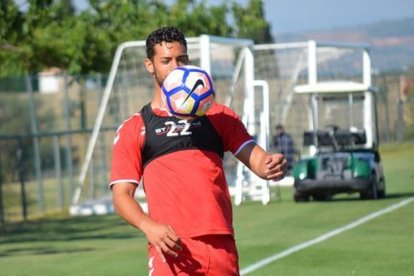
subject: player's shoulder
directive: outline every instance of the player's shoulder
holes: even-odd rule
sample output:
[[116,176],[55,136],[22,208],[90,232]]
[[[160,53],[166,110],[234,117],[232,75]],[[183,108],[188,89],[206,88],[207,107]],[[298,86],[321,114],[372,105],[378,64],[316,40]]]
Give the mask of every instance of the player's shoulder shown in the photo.
[[220,103],[214,102],[210,109],[206,112],[207,116],[213,116],[217,115],[224,116],[235,117],[237,118],[238,116],[234,110],[233,110],[229,107],[225,105]]
[[133,130],[140,129],[143,125],[143,121],[142,116],[140,112],[139,112],[132,114],[132,115],[122,122],[118,129],[118,133],[121,129],[124,130]]
[[223,113],[225,114],[234,113],[234,111],[229,107],[223,104],[216,102],[215,101],[207,112],[207,115],[210,115]]

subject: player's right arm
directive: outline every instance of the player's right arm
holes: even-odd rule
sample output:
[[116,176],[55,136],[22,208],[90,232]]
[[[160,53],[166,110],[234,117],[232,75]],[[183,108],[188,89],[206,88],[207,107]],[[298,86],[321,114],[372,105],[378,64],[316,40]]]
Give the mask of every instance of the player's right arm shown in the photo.
[[143,122],[140,114],[135,114],[123,123],[118,130],[114,142],[111,170],[111,180],[110,185],[112,192],[113,202],[115,210],[123,219],[134,227],[143,231],[149,241],[159,253],[162,260],[165,260],[164,254],[175,256],[178,254],[173,250],[180,249],[180,240],[170,226],[158,223],[149,218],[142,209],[140,205],[134,198],[135,192],[142,174],[141,157],[141,152],[144,141],[144,135]]
[[164,262],[165,262],[165,254],[166,254],[176,257],[178,256],[176,250],[181,250],[181,241],[174,231],[171,226],[156,222],[147,216],[139,204],[134,198],[136,188],[136,184],[124,182],[126,183],[118,183],[112,186],[112,195],[114,207],[117,214],[121,217],[128,223],[134,227],[141,230],[146,236],[148,240],[155,248]]

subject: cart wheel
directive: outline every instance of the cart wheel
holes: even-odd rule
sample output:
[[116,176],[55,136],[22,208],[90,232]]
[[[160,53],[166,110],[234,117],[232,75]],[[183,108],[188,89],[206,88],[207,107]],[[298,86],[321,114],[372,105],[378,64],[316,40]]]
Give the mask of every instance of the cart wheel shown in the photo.
[[294,195],[294,201],[297,202],[305,202],[309,201],[309,195],[306,194],[296,193]]
[[380,181],[382,185],[379,186],[383,187],[382,190],[378,190],[377,194],[378,196],[378,198],[385,198],[386,191],[385,187],[385,183],[384,179],[381,179]]
[[378,183],[377,178],[375,173],[372,173],[371,178],[371,182],[370,189],[366,191],[360,193],[360,198],[363,199],[378,199],[379,196],[378,187],[377,188]]

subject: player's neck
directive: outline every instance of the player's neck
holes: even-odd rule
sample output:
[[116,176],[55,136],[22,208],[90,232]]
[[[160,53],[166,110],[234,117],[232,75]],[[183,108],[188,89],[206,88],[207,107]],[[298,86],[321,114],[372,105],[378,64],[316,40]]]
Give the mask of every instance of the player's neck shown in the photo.
[[150,105],[153,112],[159,116],[170,116],[170,115],[167,110],[164,106],[161,99],[159,98],[157,98],[153,97],[155,98],[151,101],[151,105]]
[[163,105],[162,100],[160,95],[155,94],[151,102],[151,105],[152,109],[162,109]]
[[160,109],[164,106],[163,105],[161,101],[161,99],[158,99],[160,100],[154,98],[151,102],[151,105],[152,109]]
[[152,109],[158,109],[163,107],[163,105],[161,97],[161,88],[156,85],[154,89],[154,94],[153,98],[151,102],[151,105]]

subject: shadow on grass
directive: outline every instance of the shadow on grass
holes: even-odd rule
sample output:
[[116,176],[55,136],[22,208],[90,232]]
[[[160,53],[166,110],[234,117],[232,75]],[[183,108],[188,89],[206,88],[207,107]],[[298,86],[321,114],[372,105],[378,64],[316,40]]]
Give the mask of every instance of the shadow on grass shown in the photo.
[[408,192],[406,193],[396,193],[386,194],[385,199],[401,198],[405,198],[412,197],[414,196],[414,192]]
[[[333,202],[331,203],[338,202],[345,202],[366,201],[371,201],[374,199],[361,199],[357,193],[353,193],[355,194],[350,194],[349,196],[345,196],[341,194],[336,195],[338,196],[328,197],[324,199],[313,199],[309,201],[311,202],[328,202],[326,203]],[[414,197],[414,192],[408,192],[406,193],[394,193],[386,194],[384,198],[376,199],[378,200],[382,200],[404,198]]]
[[11,243],[18,243],[36,241],[65,241],[88,240],[111,239],[127,239],[140,237],[144,238],[143,234],[125,223],[118,217],[114,215],[106,216],[71,217],[59,218],[54,218],[42,219],[34,221],[14,223],[7,224],[0,228],[0,244]]
[[17,256],[38,255],[43,255],[58,254],[67,253],[65,254],[72,253],[87,252],[97,250],[94,248],[62,248],[40,247],[28,247],[24,248],[14,248],[3,250],[0,253],[0,258],[5,257]]

